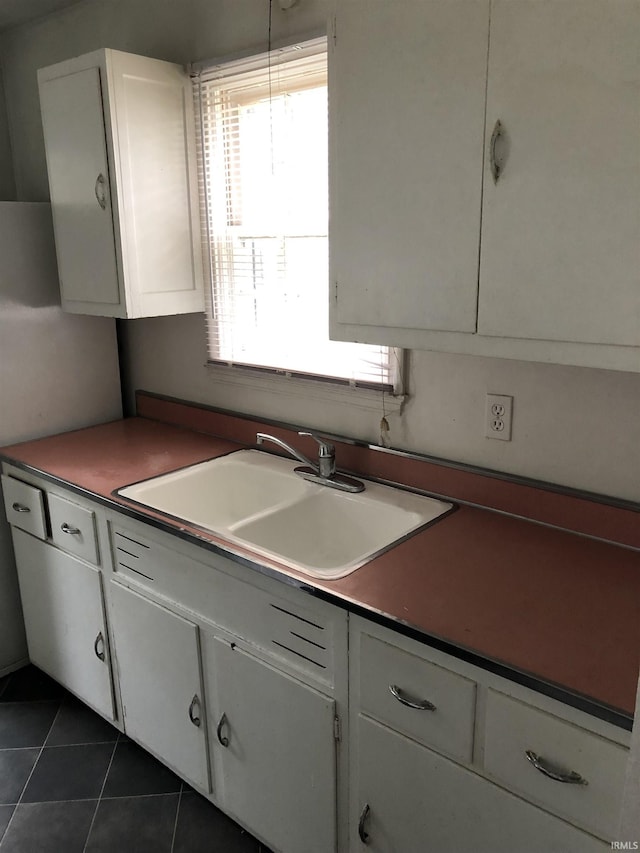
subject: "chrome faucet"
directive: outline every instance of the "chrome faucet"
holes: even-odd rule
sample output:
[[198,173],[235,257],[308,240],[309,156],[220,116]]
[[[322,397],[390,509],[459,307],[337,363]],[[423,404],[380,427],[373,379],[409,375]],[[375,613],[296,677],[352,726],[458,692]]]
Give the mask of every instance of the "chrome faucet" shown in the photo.
[[336,472],[335,453],[335,447],[329,440],[324,437],[308,431],[299,431],[299,435],[312,437],[319,445],[317,463],[311,462],[305,455],[277,437],[263,433],[257,433],[256,441],[259,446],[266,441],[274,443],[302,463],[302,466],[294,469],[295,473],[309,481],[344,491],[355,493],[364,490],[364,484],[358,480]]

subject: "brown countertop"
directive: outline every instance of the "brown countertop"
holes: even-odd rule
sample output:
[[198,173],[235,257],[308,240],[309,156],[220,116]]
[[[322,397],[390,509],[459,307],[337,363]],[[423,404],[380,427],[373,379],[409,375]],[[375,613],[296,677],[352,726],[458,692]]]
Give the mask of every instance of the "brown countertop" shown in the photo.
[[[633,716],[640,658],[640,552],[486,509],[462,505],[452,514],[342,579],[324,582],[282,567],[279,571],[337,601],[346,602],[424,635],[447,643],[624,714]],[[3,448],[4,459],[58,480],[101,500],[132,508],[126,500],[112,496],[114,491],[128,484],[239,449],[238,442],[139,417]],[[168,528],[186,527],[175,520],[134,508],[141,519],[151,514]],[[224,547],[223,540],[191,528],[195,537]]]

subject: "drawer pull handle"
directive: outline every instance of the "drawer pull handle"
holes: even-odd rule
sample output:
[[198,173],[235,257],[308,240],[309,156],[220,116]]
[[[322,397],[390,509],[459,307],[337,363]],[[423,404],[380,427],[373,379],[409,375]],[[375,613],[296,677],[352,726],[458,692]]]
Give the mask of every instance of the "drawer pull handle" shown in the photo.
[[96,656],[100,661],[104,662],[106,657],[105,652],[105,646],[103,633],[99,632],[94,642],[94,651]]
[[226,725],[227,721],[226,713],[223,713],[221,717],[217,726],[216,731],[217,738],[219,742],[223,747],[227,748],[230,742],[228,737],[222,734],[222,728]]
[[81,534],[81,530],[79,528],[73,527],[64,522],[61,526],[61,530],[66,534],[75,535]]
[[418,710],[423,710],[432,712],[436,710],[436,706],[427,700],[413,700],[406,695],[402,689],[393,684],[389,685],[389,689],[392,694],[399,702],[408,707]]
[[360,815],[358,826],[358,832],[361,842],[365,845],[369,843],[369,834],[365,830],[365,824],[369,814],[371,808],[366,803]]
[[21,513],[28,513],[32,510],[27,506],[18,502],[14,502],[12,505],[12,509],[16,512]]
[[197,727],[201,727],[200,701],[198,695],[194,694],[188,709],[189,718],[192,724]]
[[571,784],[587,785],[588,781],[575,771],[566,772],[554,766],[546,761],[531,750],[525,750],[525,757],[530,761],[537,770],[547,777],[559,782]]

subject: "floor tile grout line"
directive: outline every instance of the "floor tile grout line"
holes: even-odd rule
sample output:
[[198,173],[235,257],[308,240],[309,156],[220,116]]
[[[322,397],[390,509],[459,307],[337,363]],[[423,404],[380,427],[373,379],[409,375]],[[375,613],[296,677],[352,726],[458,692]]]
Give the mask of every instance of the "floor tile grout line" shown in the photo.
[[116,738],[115,740],[94,741],[59,744],[49,744],[46,742],[42,744],[35,744],[30,746],[14,747],[0,747],[0,753],[4,752],[21,751],[45,748],[48,749],[63,749],[71,747],[83,747],[99,745],[112,744],[118,743]]
[[180,789],[179,793],[173,832],[171,844],[170,853],[174,853],[175,841],[176,837],[181,804],[184,787],[184,783],[181,783]]
[[[74,798],[50,800],[43,800],[24,802],[21,805],[25,806],[55,804],[83,802],[101,801],[110,801],[134,799],[145,799],[165,797],[174,797],[179,795],[181,791],[171,791],[167,792],[146,794],[129,794],[121,796],[103,796],[99,798],[95,796],[91,796],[83,798]],[[16,807],[18,803],[0,803],[0,807]]]
[[141,799],[159,797],[171,797],[179,795],[180,791],[167,791],[169,792],[164,792],[145,794],[129,794],[118,796],[102,796],[100,801],[110,801],[130,799]]
[[26,781],[23,787],[18,801],[15,805],[14,810],[8,823],[0,843],[0,848],[7,836],[10,827],[14,819],[19,807],[22,803],[25,792],[34,773],[37,765],[44,750],[46,741],[60,713],[62,705],[61,700],[58,709],[55,715],[43,744],[40,748],[38,755],[33,765]]
[[95,822],[100,804],[107,780],[115,755],[118,744],[120,741],[120,733],[118,733],[118,737],[114,743],[111,756],[103,781],[94,812],[85,841],[83,848],[83,853],[86,853],[87,847]]
[[[60,800],[61,799],[51,800],[43,800],[24,802],[20,804],[24,807],[31,806],[39,806],[53,804],[59,805],[69,803],[91,802],[96,801],[95,795],[94,797],[78,798],[72,798]],[[12,805],[17,808],[17,804],[2,804],[5,805]]]

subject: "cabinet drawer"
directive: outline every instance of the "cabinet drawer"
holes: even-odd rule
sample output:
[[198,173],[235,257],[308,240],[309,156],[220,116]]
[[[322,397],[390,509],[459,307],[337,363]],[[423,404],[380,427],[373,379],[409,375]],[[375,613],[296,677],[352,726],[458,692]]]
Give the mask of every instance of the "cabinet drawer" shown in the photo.
[[[485,771],[498,781],[547,809],[606,839],[616,837],[628,752],[626,748],[578,726],[489,689],[487,700],[485,753]],[[561,781],[551,778],[535,766],[527,753],[545,769],[574,781]],[[579,774],[580,780],[570,774]]]
[[98,565],[98,552],[95,525],[95,516],[94,512],[57,495],[49,494],[48,498],[53,542],[61,548],[95,565]]
[[[362,712],[417,740],[426,745],[463,761],[470,762],[472,758],[476,686],[474,682],[393,645],[363,633],[361,637],[360,706]],[[408,703],[425,706],[421,708],[411,707]]]
[[23,530],[41,539],[46,539],[47,534],[46,527],[44,503],[44,493],[39,489],[8,476],[2,475],[2,486],[7,519],[10,524]]

